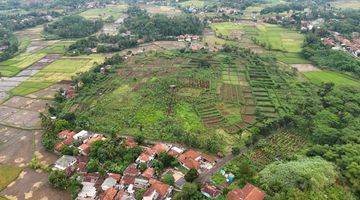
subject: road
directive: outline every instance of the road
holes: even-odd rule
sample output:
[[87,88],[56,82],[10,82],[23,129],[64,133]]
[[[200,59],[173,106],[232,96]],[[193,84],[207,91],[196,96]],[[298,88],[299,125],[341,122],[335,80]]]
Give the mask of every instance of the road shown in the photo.
[[234,155],[230,153],[223,158],[218,161],[213,168],[200,174],[198,178],[195,181],[199,183],[202,183],[209,182],[210,178],[224,166],[225,164],[239,156],[245,153],[249,148],[248,147],[245,147],[241,148],[239,153],[238,155]]

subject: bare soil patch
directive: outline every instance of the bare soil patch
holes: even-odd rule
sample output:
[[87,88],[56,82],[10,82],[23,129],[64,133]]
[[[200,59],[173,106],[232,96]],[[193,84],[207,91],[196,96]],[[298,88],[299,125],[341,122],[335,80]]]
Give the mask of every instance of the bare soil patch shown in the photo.
[[57,190],[51,187],[48,181],[48,174],[41,172],[37,172],[33,170],[29,169],[25,169],[23,177],[19,177],[16,181],[1,192],[0,191],[0,195],[10,198],[14,198],[15,197],[19,200],[29,199],[36,200],[42,199],[61,200],[70,200],[71,198],[69,194],[63,191]]
[[320,71],[320,69],[311,64],[292,64],[291,66],[295,68],[300,72],[318,71]]

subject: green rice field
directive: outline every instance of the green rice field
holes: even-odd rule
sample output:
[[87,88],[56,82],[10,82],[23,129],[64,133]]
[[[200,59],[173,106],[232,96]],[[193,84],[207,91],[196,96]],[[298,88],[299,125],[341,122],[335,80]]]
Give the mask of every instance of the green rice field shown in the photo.
[[82,16],[88,19],[92,19],[97,18],[105,19],[111,16],[115,19],[116,19],[122,16],[124,11],[127,9],[127,5],[116,5],[112,6],[108,6],[104,8],[96,8],[87,10],[79,14]]
[[304,73],[305,77],[309,79],[312,83],[319,85],[322,83],[328,82],[332,82],[336,85],[341,86],[348,85],[358,87],[360,87],[360,82],[354,79],[349,76],[336,72],[330,71],[314,71],[310,72],[306,72]]
[[43,53],[34,53],[32,54],[28,53],[23,53],[10,59],[2,62],[0,62],[0,72],[2,76],[13,76],[20,72],[22,70],[28,67],[36,62],[42,58],[47,54]]
[[29,79],[22,83],[11,91],[11,95],[26,95],[48,87],[60,81],[65,80],[69,80],[78,73],[80,73],[89,70],[96,63],[101,63],[105,58],[101,55],[92,55],[88,56],[75,57],[69,58],[65,57],[54,62],[44,68],[37,73]]

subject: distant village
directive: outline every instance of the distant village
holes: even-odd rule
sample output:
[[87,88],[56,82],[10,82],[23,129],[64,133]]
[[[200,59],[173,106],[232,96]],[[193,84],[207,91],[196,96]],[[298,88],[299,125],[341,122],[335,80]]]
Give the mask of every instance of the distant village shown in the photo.
[[[181,191],[186,182],[185,175],[189,170],[196,170],[200,175],[205,172],[212,169],[221,158],[212,156],[193,149],[188,149],[178,145],[158,142],[148,146],[141,146],[131,137],[124,138],[122,145],[128,148],[142,147],[142,152],[133,164],[128,165],[122,174],[108,173],[103,177],[99,172],[87,173],[88,156],[91,151],[91,146],[94,142],[99,141],[108,140],[105,136],[101,134],[92,133],[85,130],[78,132],[68,130],[64,130],[57,134],[60,141],[55,147],[55,152],[59,153],[64,146],[71,146],[75,143],[79,144],[78,148],[79,152],[78,156],[63,155],[54,163],[53,170],[59,170],[64,172],[68,177],[75,173],[79,174],[79,181],[83,186],[76,199],[79,200],[115,200],[125,199],[130,200],[135,199],[135,192],[139,189],[146,189],[142,199],[145,200],[170,200],[175,193]],[[232,200],[263,200],[266,194],[260,189],[249,183],[241,189],[236,189],[232,190],[227,193],[227,199]],[[180,163],[179,167],[169,168],[165,169],[161,176],[156,174],[151,162],[161,153],[165,153],[175,158]],[[201,192],[205,197],[212,198],[216,198],[222,194],[222,190],[211,183],[211,182],[202,183]],[[174,181],[174,185],[168,185],[162,181],[165,175],[171,175]],[[222,172],[229,183],[235,180],[233,175]],[[145,168],[139,166],[146,166]]]

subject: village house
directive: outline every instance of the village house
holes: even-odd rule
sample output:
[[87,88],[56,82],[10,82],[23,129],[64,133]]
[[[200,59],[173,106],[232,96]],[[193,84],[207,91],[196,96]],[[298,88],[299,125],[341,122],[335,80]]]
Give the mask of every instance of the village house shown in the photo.
[[201,38],[197,35],[185,34],[187,35],[180,35],[175,38],[180,42],[186,42],[184,41],[189,42],[196,41],[200,39]]
[[117,184],[117,180],[114,178],[110,176],[108,177],[104,180],[104,181],[101,186],[101,189],[104,191],[109,190],[107,189],[111,188]]
[[62,140],[63,141],[61,141],[55,145],[55,148],[54,148],[56,152],[60,152],[61,150],[65,145],[68,146],[72,145],[72,144],[74,141],[73,136],[74,136],[76,132],[67,130],[65,130],[58,133],[58,138]]
[[264,199],[266,194],[261,190],[253,185],[249,183],[248,183],[241,189],[235,189],[227,193],[227,200],[262,200]]
[[140,175],[140,171],[137,168],[136,164],[131,164],[125,169],[123,173],[123,177],[121,178],[120,185],[121,188],[128,188],[128,187],[132,188],[135,182],[135,178],[139,175]]
[[99,134],[95,134],[93,135],[89,138],[85,140],[83,144],[78,147],[79,151],[82,155],[87,156],[90,152],[90,150],[91,144],[97,141],[105,140],[106,139],[103,135]]
[[184,179],[185,175],[183,173],[177,170],[173,169],[169,169],[163,174],[171,174],[173,176],[174,180],[174,186],[177,188],[182,189],[183,186],[186,182],[185,177]]
[[84,141],[90,137],[91,137],[92,134],[90,132],[83,130],[77,133],[73,136],[74,140],[79,141]]
[[208,184],[207,182],[201,189],[201,193],[204,195],[209,198],[217,198],[222,193],[220,189],[219,189],[213,185]]
[[211,169],[214,165],[216,161],[215,160],[213,157],[203,153],[198,152],[194,150],[191,149],[187,151],[179,156],[178,159],[182,166],[186,168],[187,169],[191,169],[193,168],[197,170],[201,173],[202,171]]
[[173,148],[172,146],[168,152],[168,154],[174,157],[177,157],[184,152],[184,149],[183,149],[179,147],[173,146]]
[[154,178],[155,171],[154,168],[150,168],[152,167],[148,168],[142,173],[142,176],[147,178],[149,180],[153,178]]
[[150,187],[147,190],[143,195],[143,200],[161,200],[165,199],[171,195],[173,188],[170,186],[166,184],[156,180],[153,180]]
[[138,189],[139,188],[146,188],[150,185],[148,179],[145,177],[139,176],[135,178],[134,183],[134,188]]
[[76,165],[77,159],[73,156],[64,155],[58,159],[55,163],[54,168],[56,170],[63,170],[61,171],[68,169],[66,168],[74,167],[75,163]]
[[134,138],[128,137],[124,140],[124,143],[127,149],[128,148],[133,148],[137,146],[138,145],[135,141]]
[[88,173],[83,175],[81,183],[83,187],[82,188],[77,197],[76,200],[94,200],[97,198],[97,194],[98,188],[97,190],[98,185],[102,182],[100,178],[99,174],[95,173]]

